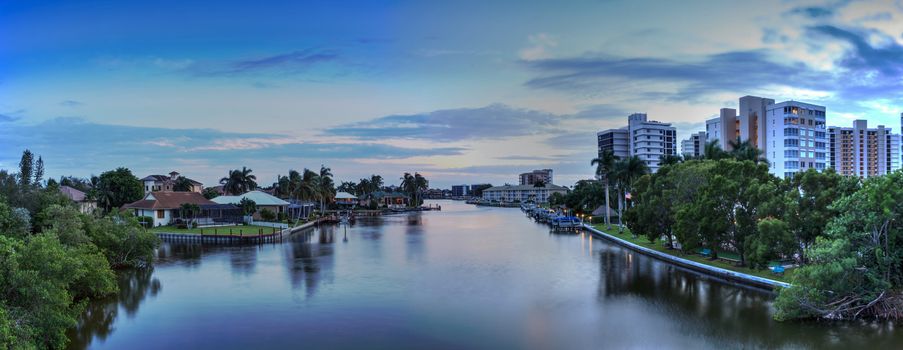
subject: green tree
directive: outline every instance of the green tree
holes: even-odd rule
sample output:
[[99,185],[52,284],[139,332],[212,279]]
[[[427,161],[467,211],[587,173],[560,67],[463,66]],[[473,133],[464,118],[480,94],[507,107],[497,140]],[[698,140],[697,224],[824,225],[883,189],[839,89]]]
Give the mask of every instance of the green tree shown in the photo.
[[136,201],[142,198],[144,189],[140,180],[132,174],[128,168],[121,167],[114,170],[103,172],[98,179],[95,194],[99,205],[103,208],[105,212],[110,212],[115,208],[119,208],[123,205]]
[[758,221],[756,234],[748,236],[745,245],[747,248],[747,261],[752,268],[767,268],[770,260],[780,258],[795,250],[797,242],[790,230],[789,224],[777,218],[766,218]]
[[810,169],[783,180],[782,184],[785,188],[786,209],[783,216],[791,231],[799,242],[799,246],[796,250],[802,263],[806,261],[806,250],[814,243],[816,238],[824,235],[828,222],[839,214],[832,205],[836,200],[849,195],[856,191],[860,186],[858,177],[845,177],[838,174],[831,168],[822,172]]
[[30,150],[26,149],[23,153],[20,159],[19,168],[20,169],[18,174],[19,184],[22,187],[27,187],[32,185],[32,181],[34,177],[34,155]]
[[[619,191],[618,205],[619,217],[623,218],[623,214],[626,203],[625,203],[627,194],[631,191],[635,180],[648,173],[649,169],[645,162],[636,156],[632,156],[625,159],[616,161],[613,167],[612,176],[616,184]],[[623,232],[623,223],[619,227],[619,232]]]
[[248,198],[242,198],[242,199],[239,204],[241,208],[244,215],[252,215],[257,212],[257,207],[256,202]]
[[615,164],[619,159],[619,157],[615,155],[611,149],[606,149],[601,152],[598,158],[591,159],[591,164],[596,166],[595,174],[598,179],[602,181],[605,187],[605,205],[606,215],[604,219],[608,229],[611,229],[610,219],[611,215],[610,211],[611,207],[610,194],[610,188],[614,179],[614,168]]
[[34,177],[33,181],[35,187],[40,187],[43,180],[44,174],[44,163],[41,156],[37,156],[39,157],[35,163],[34,172]]
[[256,176],[252,174],[252,170],[243,166],[241,170],[236,169],[229,171],[228,176],[220,179],[220,184],[222,184],[224,192],[233,195],[238,195],[255,190],[258,186],[256,180]]
[[728,153],[721,148],[719,144],[719,140],[718,139],[707,142],[704,147],[704,158],[712,160],[718,160],[730,157]]
[[213,187],[208,187],[203,189],[202,194],[206,199],[211,199],[215,198],[219,196],[219,192]]
[[327,203],[331,203],[334,199],[336,191],[334,185],[333,176],[330,168],[321,165],[321,168],[317,178],[318,178],[316,189],[321,206],[320,211],[325,212]]
[[183,176],[179,176],[175,181],[173,185],[173,191],[180,192],[188,192],[192,191],[194,185],[191,180]]

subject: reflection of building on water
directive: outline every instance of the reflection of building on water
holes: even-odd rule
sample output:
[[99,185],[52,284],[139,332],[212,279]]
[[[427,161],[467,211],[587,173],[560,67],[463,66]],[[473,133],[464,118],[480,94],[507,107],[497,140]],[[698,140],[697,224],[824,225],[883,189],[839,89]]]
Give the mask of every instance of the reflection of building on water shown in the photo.
[[[315,295],[321,281],[332,282],[333,267],[334,261],[334,249],[332,244],[335,238],[335,226],[325,225],[318,230],[312,230],[292,237],[286,248],[287,271],[293,289],[304,288],[306,297],[310,298]],[[314,236],[317,236],[315,241]]]

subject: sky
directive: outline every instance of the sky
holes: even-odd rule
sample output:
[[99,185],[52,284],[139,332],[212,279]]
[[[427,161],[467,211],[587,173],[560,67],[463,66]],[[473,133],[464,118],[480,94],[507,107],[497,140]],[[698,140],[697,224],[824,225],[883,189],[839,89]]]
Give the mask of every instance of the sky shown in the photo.
[[44,158],[47,176],[87,176],[125,165],[139,177],[175,171],[212,186],[231,169],[248,166],[265,186],[290,169],[331,167],[338,183],[380,174],[391,184],[405,172],[420,172],[439,188],[465,183],[517,183],[519,173],[541,168],[554,168],[556,184],[569,185],[594,173],[589,161],[596,155],[595,133],[626,124],[627,114],[645,112],[651,119],[674,123],[680,139],[704,129],[704,122],[723,108],[735,108],[744,94],[826,105],[829,125],[848,126],[857,118],[899,129],[903,106],[903,0],[863,1],[617,1],[268,1],[265,5],[242,1],[0,1],[0,6],[0,169],[16,170],[21,151],[27,148]]

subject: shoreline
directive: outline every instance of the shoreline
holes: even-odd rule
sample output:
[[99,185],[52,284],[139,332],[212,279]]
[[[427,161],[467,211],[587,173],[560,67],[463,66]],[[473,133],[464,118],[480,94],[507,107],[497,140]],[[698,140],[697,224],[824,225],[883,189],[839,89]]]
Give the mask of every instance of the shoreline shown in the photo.
[[249,235],[245,236],[225,235],[205,235],[194,233],[175,233],[159,232],[155,233],[162,241],[171,242],[194,242],[223,244],[264,243],[279,242],[285,237],[295,233],[295,232],[311,228],[318,224],[326,221],[323,217],[316,220],[301,225],[281,230],[279,232],[262,235]]
[[700,263],[643,247],[614,236],[597,229],[585,223],[583,227],[595,236],[605,239],[634,251],[674,265],[710,276],[747,286],[767,290],[773,292],[778,288],[785,288],[791,285],[788,283],[765,278],[725,269]]

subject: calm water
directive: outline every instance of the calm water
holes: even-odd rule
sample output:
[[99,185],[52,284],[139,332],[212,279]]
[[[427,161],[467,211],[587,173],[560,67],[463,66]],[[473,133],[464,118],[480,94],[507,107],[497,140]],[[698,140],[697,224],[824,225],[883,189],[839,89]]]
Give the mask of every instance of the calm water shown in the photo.
[[284,243],[257,246],[235,247],[165,244],[154,270],[121,275],[122,292],[117,299],[91,305],[82,326],[72,334],[74,348],[119,349],[224,349],[303,348],[322,349],[361,348],[493,349],[654,348],[903,348],[903,335],[890,325],[862,324],[778,323],[771,320],[771,296],[765,292],[736,287],[658,262],[586,235],[556,235],[529,220],[517,209],[472,207],[461,202],[440,201],[443,211],[365,219],[346,229],[334,226],[297,234]]

